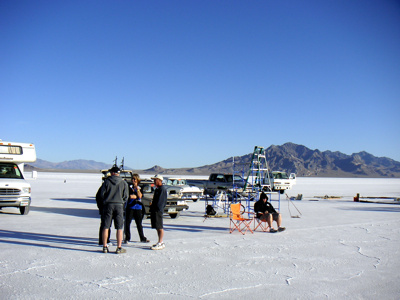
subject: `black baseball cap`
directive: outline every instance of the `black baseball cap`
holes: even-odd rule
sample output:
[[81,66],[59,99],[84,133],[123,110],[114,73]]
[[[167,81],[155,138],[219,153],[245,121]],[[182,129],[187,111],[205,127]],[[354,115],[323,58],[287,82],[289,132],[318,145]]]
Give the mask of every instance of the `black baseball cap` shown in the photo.
[[116,166],[113,166],[109,171],[109,172],[114,173],[120,173],[120,169]]

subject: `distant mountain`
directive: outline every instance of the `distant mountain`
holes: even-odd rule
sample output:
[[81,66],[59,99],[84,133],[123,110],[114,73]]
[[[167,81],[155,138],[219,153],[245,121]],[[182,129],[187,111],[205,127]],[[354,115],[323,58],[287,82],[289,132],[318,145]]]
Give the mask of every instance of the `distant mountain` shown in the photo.
[[271,169],[276,170],[283,170],[291,173],[295,173],[299,176],[334,177],[400,177],[400,163],[392,159],[384,157],[376,157],[364,151],[347,155],[337,151],[336,152],[326,151],[322,152],[317,149],[312,150],[304,146],[291,143],[287,143],[281,146],[271,145],[266,151],[267,158]]
[[54,170],[62,169],[77,170],[95,170],[108,169],[113,165],[109,164],[106,164],[101,162],[97,162],[92,160],[84,160],[80,159],[78,160],[66,161],[59,163],[55,163],[47,161],[40,159],[36,159],[38,160],[34,163],[30,163],[29,165],[33,166],[33,167],[41,169]]
[[[302,145],[298,145],[293,143],[287,143],[280,146],[272,145],[266,149],[266,157],[270,170],[285,171],[288,173],[295,173],[301,177],[387,177],[400,177],[400,163],[392,159],[384,157],[376,157],[364,151],[348,155],[338,152],[312,150]],[[207,175],[214,172],[232,173],[233,169],[233,157],[214,164],[202,166],[197,168],[163,169],[159,166],[158,173],[170,174],[193,175]],[[252,156],[252,153],[238,157],[234,157],[235,163],[235,171],[246,171],[249,167]],[[157,173],[155,167],[144,171],[144,172]]]
[[[384,157],[376,157],[364,151],[348,155],[338,152],[313,150],[301,145],[290,143],[286,143],[280,146],[272,145],[266,149],[266,157],[270,170],[285,171],[288,173],[295,173],[301,177],[305,176],[310,177],[381,177],[388,178],[393,177],[400,178],[400,163],[392,159]],[[143,170],[134,170],[135,172],[149,174],[192,175],[208,175],[214,172],[232,173],[233,169],[233,158],[231,157],[225,160],[209,165],[193,168],[175,168],[165,169],[157,165],[149,169]],[[98,170],[110,168],[113,165],[89,160],[79,160],[67,161],[60,163],[53,163],[39,159],[35,163],[29,164],[36,168],[58,170]],[[246,171],[249,167],[252,153],[241,156],[234,157],[235,163],[235,171]],[[27,165],[24,169],[29,170],[31,166]],[[127,166],[126,169],[132,169]]]

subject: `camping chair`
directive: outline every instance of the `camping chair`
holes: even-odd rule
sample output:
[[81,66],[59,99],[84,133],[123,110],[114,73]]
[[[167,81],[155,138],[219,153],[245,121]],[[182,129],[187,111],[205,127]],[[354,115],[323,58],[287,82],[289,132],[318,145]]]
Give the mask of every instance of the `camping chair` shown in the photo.
[[263,220],[260,219],[255,216],[254,219],[254,227],[253,231],[257,231],[255,230],[259,229],[264,232],[269,232],[269,228],[270,229],[268,224],[267,221]]
[[252,213],[243,211],[242,213],[241,211],[241,207],[242,207],[240,203],[235,203],[237,204],[231,204],[230,207],[231,210],[230,215],[230,233],[231,233],[236,230],[237,230],[244,235],[247,231],[253,232],[251,228],[251,224],[253,220],[253,218],[246,218],[242,215],[247,214],[254,214]]

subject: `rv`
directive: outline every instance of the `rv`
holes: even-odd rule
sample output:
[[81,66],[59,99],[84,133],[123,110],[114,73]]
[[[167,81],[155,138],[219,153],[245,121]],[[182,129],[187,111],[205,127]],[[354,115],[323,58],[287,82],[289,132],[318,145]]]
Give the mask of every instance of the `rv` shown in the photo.
[[25,143],[7,142],[0,140],[0,209],[3,207],[17,207],[22,215],[28,215],[31,202],[31,187],[29,183],[25,181],[23,173],[24,171],[24,163],[32,162],[36,162],[36,152],[34,144]]

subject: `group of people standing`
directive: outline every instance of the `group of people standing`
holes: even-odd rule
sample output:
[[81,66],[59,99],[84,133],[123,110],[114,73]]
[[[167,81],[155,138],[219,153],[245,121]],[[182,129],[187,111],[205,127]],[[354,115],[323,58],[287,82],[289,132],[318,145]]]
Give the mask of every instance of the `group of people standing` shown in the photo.
[[[144,235],[142,223],[143,218],[146,212],[143,204],[141,201],[143,195],[139,185],[140,183],[140,178],[138,174],[133,174],[132,179],[132,183],[128,184],[124,179],[120,178],[120,169],[114,165],[109,171],[111,175],[104,180],[96,195],[96,201],[101,217],[101,221],[99,233],[99,245],[103,245],[103,253],[109,253],[110,237],[110,229],[113,220],[116,231],[117,243],[116,254],[126,253],[126,249],[122,248],[122,244],[129,244],[131,237],[130,227],[132,220],[135,220],[136,225],[141,242],[147,243],[150,242]],[[164,235],[163,222],[163,214],[167,198],[167,193],[163,183],[163,177],[160,175],[156,175],[152,178],[156,187],[152,201],[150,205],[151,227],[157,230],[158,242],[150,248],[154,250],[160,250],[166,248],[163,239]]]

